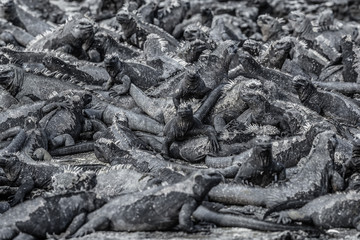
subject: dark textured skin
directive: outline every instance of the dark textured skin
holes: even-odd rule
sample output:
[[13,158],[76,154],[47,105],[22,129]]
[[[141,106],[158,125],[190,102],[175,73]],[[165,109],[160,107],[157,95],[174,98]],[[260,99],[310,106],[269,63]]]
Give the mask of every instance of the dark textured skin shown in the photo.
[[174,141],[184,140],[186,137],[203,134],[203,135],[207,135],[211,143],[211,147],[214,152],[217,152],[219,149],[219,145],[216,136],[215,130],[211,126],[207,125],[203,125],[198,119],[193,116],[192,108],[188,104],[188,106],[182,108],[180,107],[177,111],[177,115],[171,120],[167,123],[164,129],[164,133],[165,139],[162,148],[162,152],[165,156],[169,156],[169,149],[171,145]]
[[89,56],[90,54],[91,56],[90,51],[96,51],[98,55],[91,60],[98,62],[104,60],[104,59],[107,54],[111,54],[116,53],[121,59],[126,60],[138,57],[142,55],[142,52],[137,49],[138,48],[132,47],[133,46],[117,42],[113,37],[105,32],[97,32],[94,37],[94,41],[90,49],[89,50]]
[[307,107],[325,117],[329,118],[345,125],[354,127],[359,126],[360,114],[360,108],[354,103],[344,97],[334,93],[324,92],[326,91],[320,91],[312,84],[310,80],[300,76],[294,77],[294,87],[298,93],[300,101]]
[[47,197],[39,197],[37,198],[18,205],[0,216],[0,221],[1,225],[0,230],[0,235],[1,239],[14,239],[18,234],[22,233],[29,237],[29,235],[34,237],[37,239],[43,239],[47,238],[47,235],[56,235],[64,233],[62,236],[72,235],[84,222],[87,214],[95,210],[103,205],[105,201],[97,197],[95,193],[87,192],[78,192],[76,193],[68,193]]
[[60,166],[53,165],[49,164],[27,163],[20,161],[16,155],[8,155],[0,159],[1,166],[3,169],[7,178],[7,184],[13,186],[19,186],[18,190],[14,196],[10,203],[13,206],[23,201],[27,194],[34,188],[40,188],[45,189],[50,187],[51,177],[56,173],[62,171]]
[[306,157],[307,161],[302,166],[301,170],[294,176],[285,183],[265,188],[241,186],[236,185],[222,184],[214,188],[209,192],[209,196],[212,201],[215,201],[230,204],[248,205],[265,206],[270,207],[285,201],[297,199],[312,199],[318,196],[328,193],[331,179],[331,175],[334,175],[333,155],[337,140],[333,132],[331,131],[326,131],[317,135],[313,143],[313,146],[308,156]]
[[126,91],[130,86],[130,82],[142,89],[147,89],[153,86],[157,85],[159,75],[158,71],[151,67],[144,64],[139,63],[135,62],[127,62],[123,61],[116,55],[106,55],[104,62],[106,66],[106,69],[110,76],[111,77],[106,86],[107,91],[112,86],[117,84],[119,89],[114,91],[120,95],[126,93]]
[[67,78],[72,79],[73,79],[78,82],[91,85],[100,85],[104,82],[103,81],[102,79],[97,79],[92,76],[84,71],[80,70],[74,65],[70,63],[66,62],[59,58],[55,56],[49,54],[43,57],[42,61],[43,65],[50,71],[60,73],[64,75],[67,75]]
[[178,88],[175,93],[173,100],[176,109],[178,109],[181,101],[182,100],[186,101],[192,98],[201,99],[203,98],[209,93],[210,89],[206,86],[204,82],[201,78],[198,73],[193,71],[194,70],[188,70],[185,74],[184,78],[181,81]]
[[180,229],[187,231],[192,231],[191,214],[202,201],[210,189],[218,184],[222,178],[220,174],[212,170],[203,170],[195,173],[185,180],[175,184],[151,189],[146,191],[129,194],[120,196],[110,201],[101,208],[89,215],[87,223],[80,228],[74,235],[76,237],[82,236],[93,231],[105,230],[120,231],[144,231],[165,230],[170,229],[178,225]]
[[321,196],[311,201],[299,209],[295,209],[281,212],[279,217],[278,222],[286,223],[290,221],[296,221],[312,224],[318,227],[327,229],[332,228],[355,228],[360,231],[359,213],[360,209],[360,194],[354,190],[349,192],[345,192]]
[[270,102],[266,100],[265,95],[261,92],[254,91],[252,90],[242,92],[240,95],[243,101],[250,107],[251,113],[247,124],[251,124],[253,123],[261,125],[271,125],[279,128],[281,132],[281,135],[285,136],[290,134],[291,130],[289,124],[286,120],[284,114],[285,116],[285,110],[278,107],[274,105],[270,104]]
[[81,131],[84,120],[82,113],[82,111],[87,104],[91,102],[92,97],[88,94],[83,91],[70,91],[66,92],[63,92],[63,95],[54,97],[47,102],[42,108],[42,112],[44,116],[39,122],[39,127],[43,129],[48,139],[50,148],[55,148],[63,145],[67,146],[74,145],[76,139],[78,139]]
[[251,158],[241,165],[237,174],[234,180],[239,183],[243,182],[263,186],[263,187],[271,183],[272,181],[285,180],[286,176],[285,168],[283,164],[274,161],[272,157],[272,147],[270,143],[266,144],[260,144],[254,147],[254,153],[253,158]]
[[30,44],[27,48],[29,50],[39,50],[41,51],[46,49],[51,50],[55,50],[73,55],[79,59],[88,59],[88,56],[85,50],[88,46],[88,42],[92,42],[94,33],[93,25],[91,21],[85,18],[80,18],[69,21],[64,25],[57,28],[52,32],[43,36]]

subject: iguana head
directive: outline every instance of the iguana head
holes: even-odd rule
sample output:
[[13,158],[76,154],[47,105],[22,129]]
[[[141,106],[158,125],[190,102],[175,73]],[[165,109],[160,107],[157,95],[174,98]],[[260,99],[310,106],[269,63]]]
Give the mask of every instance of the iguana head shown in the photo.
[[181,103],[177,111],[177,116],[178,116],[184,119],[192,119],[193,117],[193,111],[191,105],[189,105],[183,106]]
[[263,41],[265,41],[269,40],[272,36],[280,31],[281,31],[282,27],[283,20],[281,19],[276,18],[269,16],[271,15],[263,14],[265,15],[260,15],[257,20],[257,23],[261,30],[263,37]]
[[115,76],[123,70],[123,64],[122,62],[116,54],[112,54],[110,55],[106,55],[104,59],[104,64],[106,69],[108,73],[111,77],[117,77]]
[[199,40],[206,41],[207,37],[208,38],[206,33],[202,27],[198,24],[189,24],[184,30],[183,36],[185,40],[190,42],[194,41],[198,39]]
[[206,170],[202,170],[195,172],[192,176],[191,174],[190,178],[193,184],[193,188],[192,186],[194,196],[196,200],[201,201],[213,187],[219,184],[224,178],[222,174],[221,174],[217,171],[213,169],[204,169]]
[[199,75],[198,71],[195,70],[197,69],[188,69],[186,72],[185,78],[186,76],[186,81],[191,84],[192,83],[196,82],[200,79],[200,75]]
[[263,43],[252,39],[247,39],[243,44],[242,46],[243,50],[247,51],[248,52],[253,56],[259,56],[261,47],[262,44],[263,46]]
[[119,24],[124,25],[130,23],[132,19],[127,9],[123,9],[119,11],[116,15],[116,20],[117,20]]
[[90,37],[94,35],[94,29],[93,24],[89,19],[85,18],[82,18],[75,20],[74,27],[73,25],[71,29],[71,33],[76,39],[80,39],[84,41],[89,39]]
[[243,67],[246,72],[251,73],[255,73],[261,70],[262,66],[251,56],[247,54],[241,54],[240,56],[239,54],[239,59],[240,63]]
[[240,96],[243,101],[250,107],[254,107],[261,106],[267,101],[265,95],[262,91],[254,91],[248,90],[250,91],[245,91],[240,93]]
[[293,85],[295,89],[298,93],[300,97],[303,96],[307,95],[313,92],[316,88],[311,81],[311,80],[302,76],[295,76],[293,80]]

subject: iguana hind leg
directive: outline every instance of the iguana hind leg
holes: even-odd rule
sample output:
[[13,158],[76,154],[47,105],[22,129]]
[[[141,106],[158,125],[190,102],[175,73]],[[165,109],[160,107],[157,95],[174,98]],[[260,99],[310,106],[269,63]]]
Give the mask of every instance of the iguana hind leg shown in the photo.
[[110,223],[110,219],[109,219],[106,217],[97,217],[99,218],[94,218],[81,227],[72,237],[81,237],[90,233],[94,232],[98,230],[103,230],[107,229]]

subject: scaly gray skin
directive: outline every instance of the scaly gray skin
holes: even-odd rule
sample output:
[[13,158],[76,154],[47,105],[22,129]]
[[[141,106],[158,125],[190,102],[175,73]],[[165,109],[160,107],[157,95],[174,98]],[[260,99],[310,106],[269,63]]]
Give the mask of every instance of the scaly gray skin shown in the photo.
[[[104,61],[107,69],[106,69],[109,74],[112,78],[119,78],[118,80],[125,76],[128,76],[133,84],[142,89],[145,90],[149,88],[158,84],[159,80],[159,72],[155,69],[147,65],[143,64],[137,62],[123,61],[115,54],[113,55],[109,55],[105,56],[105,60]],[[112,84],[116,84],[116,81],[112,83]]]
[[87,214],[97,209],[106,203],[105,201],[97,197],[95,193],[89,192],[78,192],[76,193],[68,193],[47,197],[39,197],[33,200],[30,200],[16,206],[0,216],[0,221],[1,225],[0,230],[0,235],[1,239],[15,239],[17,235],[22,234],[18,237],[27,237],[40,239],[44,239],[51,235],[64,233],[63,236],[71,235],[83,224],[86,218]]
[[31,192],[34,188],[49,189],[51,186],[51,179],[54,174],[63,172],[66,170],[63,166],[51,164],[41,163],[27,163],[19,160],[19,158],[15,155],[5,155],[0,158],[0,164],[4,171],[7,179],[6,185],[15,186],[19,186],[18,190],[14,196],[10,203],[12,207],[13,206],[23,201],[27,194]]
[[192,109],[190,105],[186,107],[180,107],[177,111],[176,116],[165,125],[164,129],[164,133],[165,139],[163,143],[162,150],[162,154],[169,157],[169,150],[172,143],[176,141],[182,141],[186,139],[186,137],[198,135],[205,135],[209,137],[211,151],[215,152],[215,153],[219,151],[220,147],[218,143],[215,131],[212,126],[208,125],[204,125],[195,117],[194,117]]
[[292,85],[292,76],[290,75],[277,70],[264,67],[257,62],[256,63],[255,59],[248,55],[241,55],[239,58],[241,64],[246,72],[247,73],[251,75],[255,78],[262,80],[268,80],[274,82],[278,86],[287,90],[291,92],[295,92]]
[[[163,187],[155,188],[142,192],[120,196],[110,201],[101,208],[89,215],[87,223],[80,228],[73,236],[76,237],[82,236],[93,231],[105,230],[118,231],[143,231],[166,230],[170,229],[178,225],[180,229],[191,232],[192,228],[191,215],[196,208],[203,200],[210,189],[218,184],[222,180],[222,175],[212,170],[203,170],[195,173],[185,180],[175,184]],[[169,203],[171,205],[166,207]]]
[[[148,148],[146,144],[137,137],[127,126],[126,120],[122,119],[122,115],[115,115],[114,117],[113,124],[99,135],[103,136],[95,142],[95,155],[98,159],[98,160],[112,164],[112,165],[116,163],[116,159],[112,158],[109,156],[104,157],[102,147],[105,142],[111,142],[116,145],[116,149],[113,150],[119,150],[117,157],[121,157],[126,155],[128,150],[135,149],[140,149],[144,150]],[[115,154],[114,152],[110,154]]]
[[70,146],[75,144],[75,142],[79,137],[83,127],[84,121],[84,116],[81,114],[86,105],[92,101],[92,96],[84,91],[74,91],[69,90],[61,93],[60,95],[52,98],[48,102],[42,109],[44,116],[39,122],[39,126],[43,129],[49,141],[50,148],[56,148],[60,146]]
[[244,216],[230,214],[220,213],[210,210],[202,205],[193,212],[192,216],[196,219],[201,221],[213,223],[218,226],[225,227],[238,227],[251,229],[255,230],[266,231],[299,231],[299,230],[316,232],[316,230],[312,228],[303,226],[295,226],[279,224],[268,222],[263,221],[247,217],[242,217]]
[[257,20],[257,24],[260,28],[262,34],[262,38],[264,42],[269,42],[278,40],[284,36],[285,34],[284,30],[282,29],[283,21],[283,20],[276,18],[266,14],[258,16]]
[[5,17],[8,21],[13,23],[15,25],[20,27],[24,29],[29,33],[34,36],[36,36],[39,34],[43,34],[47,31],[52,30],[52,26],[47,23],[44,21],[34,16],[30,13],[21,8],[12,0],[6,0],[3,6],[3,8],[5,11]]
[[172,33],[174,29],[178,24],[182,22],[189,8],[190,3],[186,3],[185,1],[179,0],[165,0],[161,7],[159,6],[157,13],[158,18],[157,16],[158,22],[159,20],[158,26],[163,29],[168,33]]
[[100,110],[94,109],[85,109],[85,114],[89,117],[93,116],[94,117],[101,120],[108,125],[112,125],[114,117],[117,114],[124,115],[130,129],[133,130],[137,130],[151,133],[158,134],[163,131],[163,125],[151,118],[143,114],[134,113],[132,111],[117,107],[110,104],[107,104],[104,108]]
[[3,19],[0,19],[0,26],[2,30],[3,28],[3,32],[0,36],[0,39],[6,43],[15,45],[16,46],[18,45],[22,47],[26,47],[29,43],[35,39],[36,38],[21,28],[13,25]]
[[0,87],[0,103],[1,101],[0,107],[0,111],[4,111],[10,107],[13,106],[13,107],[19,104],[18,100],[15,98],[7,91],[2,87]]
[[34,13],[42,19],[45,20],[58,24],[62,24],[65,23],[66,15],[67,14],[56,5],[52,4],[49,0],[42,0],[34,2],[30,0],[21,0],[18,2],[22,5],[23,9],[25,7],[27,8],[25,9],[31,13]]
[[326,131],[317,135],[313,143],[313,146],[308,156],[304,159],[301,170],[288,181],[282,184],[265,188],[241,186],[236,185],[222,184],[214,188],[209,192],[209,196],[212,201],[215,201],[229,204],[250,205],[270,207],[282,202],[295,199],[311,199],[328,193],[329,189],[330,180],[332,180],[331,175],[334,175],[333,157],[337,140],[333,131]]
[[[86,85],[101,85],[105,82],[106,78],[97,78],[97,76],[93,76],[85,71],[81,70],[82,69],[77,68],[77,66],[65,61],[53,55],[49,54],[43,57],[42,61],[43,65],[51,72],[53,72],[57,74],[61,74],[63,75],[62,79],[69,79],[74,82],[79,82]],[[95,69],[95,66],[91,66],[94,67]]]
[[42,115],[41,110],[44,105],[45,105],[45,101],[41,101],[31,104],[25,104],[19,107],[15,108],[8,109],[0,112],[0,132],[4,132],[9,129],[16,127],[20,127],[24,126],[25,122],[28,117],[29,116],[33,116],[39,119]]
[[155,34],[149,34],[144,44],[144,54],[146,59],[146,63],[150,66],[156,69],[163,74],[159,77],[162,79],[167,79],[170,77],[175,75],[178,71],[183,71],[187,63],[185,63],[182,59],[175,57],[173,53],[169,51],[169,47],[167,42],[159,36]]
[[181,100],[188,100],[192,98],[201,99],[205,97],[210,91],[210,89],[206,86],[204,82],[200,76],[196,71],[192,70],[187,70],[183,79],[180,83],[173,97],[173,101],[175,106],[176,111],[178,109],[180,104]]
[[298,209],[289,210],[280,212],[278,222],[289,223],[287,222],[294,221],[312,224],[319,228],[329,229],[330,228],[355,228],[360,231],[359,215],[360,207],[360,194],[356,191],[352,191],[348,192],[345,192],[321,196],[311,201],[304,206]]
[[94,56],[91,60],[92,61],[99,62],[103,60],[104,60],[105,56],[108,55],[115,53],[119,56],[119,58],[123,60],[127,60],[139,57],[143,55],[143,53],[138,49],[128,44],[122,43],[117,42],[111,35],[106,33],[107,32],[97,32],[94,37],[94,41],[91,47],[88,51],[89,54],[91,59],[91,51],[96,51],[98,54],[98,56]]
[[322,91],[317,90],[317,89],[312,83],[309,79],[300,76],[294,77],[294,87],[297,91],[300,99],[303,104],[307,107],[323,116],[347,126],[355,127],[359,126],[360,114],[360,108],[356,104],[349,100],[344,96],[339,95],[339,94]]
[[261,55],[261,64],[266,67],[271,68],[281,69],[285,60],[289,57],[290,52],[293,46],[293,43],[291,38],[286,38],[284,37],[279,40],[272,42],[264,54]]
[[254,147],[254,157],[245,162],[241,165],[237,174],[234,179],[235,182],[239,183],[243,182],[257,185],[264,187],[274,181],[281,181],[286,179],[286,174],[284,165],[280,163],[274,161],[272,157],[272,147],[271,143],[266,143],[264,144],[260,144]]
[[55,50],[73,55],[79,59],[88,59],[87,53],[85,51],[90,45],[93,40],[94,30],[92,22],[86,18],[80,18],[78,19],[72,19],[62,26],[58,27],[52,31],[36,39],[28,45],[27,50],[34,51],[42,51],[46,49],[51,50]]
[[[66,90],[74,89],[78,90],[82,89],[79,86],[72,83],[59,80],[54,78],[50,78],[39,75],[35,75],[31,73],[26,73],[21,69],[12,65],[0,65],[0,85],[5,88],[8,92],[22,103],[31,103],[37,101],[45,100],[49,99],[51,93],[59,93]],[[42,88],[38,88],[41,84]]]
[[143,21],[135,15],[124,9],[117,13],[116,19],[122,27],[124,39],[126,41],[130,44],[142,49],[147,36],[148,34],[154,33],[158,35],[164,39],[169,42],[169,44],[171,51],[175,51],[179,46],[179,42],[172,36],[163,29],[158,27],[154,25]]
[[228,40],[219,44],[216,49],[202,60],[198,61],[197,65],[200,69],[199,73],[202,78],[205,82],[205,85],[209,88],[214,89],[221,83],[225,83],[228,79],[228,73],[230,69],[230,64],[233,58],[236,54],[238,48],[237,44],[233,41]]

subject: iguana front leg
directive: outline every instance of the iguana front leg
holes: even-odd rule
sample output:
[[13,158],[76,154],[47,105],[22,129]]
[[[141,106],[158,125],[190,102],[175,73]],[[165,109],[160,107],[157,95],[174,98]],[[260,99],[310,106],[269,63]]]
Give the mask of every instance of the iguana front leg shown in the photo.
[[30,176],[26,176],[21,182],[21,184],[18,189],[12,200],[9,202],[12,207],[21,202],[22,202],[26,195],[28,193],[34,188],[35,184],[35,183],[31,177]]
[[192,214],[196,209],[198,207],[198,203],[193,199],[191,198],[190,200],[184,203],[179,213],[179,223],[178,227],[179,229],[184,231],[191,232],[195,229],[193,229],[193,224],[191,218]]
[[72,220],[72,221],[65,232],[61,237],[62,238],[67,238],[74,234],[86,221],[86,217],[87,215],[86,213],[82,213],[78,215]]
[[111,220],[106,217],[97,217],[99,218],[94,218],[92,219],[84,225],[73,235],[70,237],[81,237],[90,233],[94,232],[98,230],[104,230],[108,228]]

